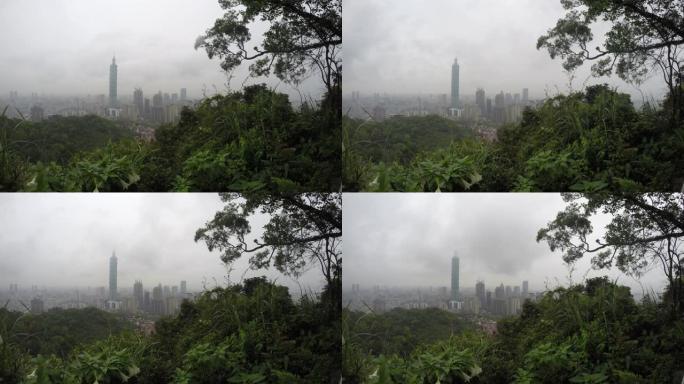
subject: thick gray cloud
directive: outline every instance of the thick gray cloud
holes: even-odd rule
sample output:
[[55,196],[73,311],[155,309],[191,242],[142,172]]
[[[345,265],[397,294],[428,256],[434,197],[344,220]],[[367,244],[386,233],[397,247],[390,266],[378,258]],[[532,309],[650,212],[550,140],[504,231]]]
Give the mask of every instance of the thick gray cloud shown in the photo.
[[[220,68],[218,59],[210,60],[203,49],[194,50],[195,39],[205,32],[224,13],[216,0],[121,0],[113,2],[101,0],[1,0],[0,5],[0,90],[4,96],[12,89],[25,94],[31,93],[63,95],[108,94],[108,68],[114,53],[118,64],[119,95],[132,95],[134,87],[142,87],[145,93],[151,95],[159,90],[178,94],[180,87],[188,88],[188,97],[199,98],[204,90],[211,95],[216,89],[225,92],[228,78]],[[265,82],[289,94],[299,94],[291,86],[283,84],[274,77],[254,79],[248,77],[247,64],[234,72],[230,87],[237,90],[244,83]],[[322,87],[313,80],[300,85],[303,93],[320,94]],[[259,43],[266,26],[263,22],[256,22],[253,27],[254,44]]]
[[[450,94],[451,65],[456,56],[460,62],[461,95],[474,95],[476,88],[483,87],[490,96],[500,91],[518,93],[525,87],[530,89],[530,97],[537,98],[570,90],[582,88],[589,75],[589,64],[578,71],[572,83],[562,68],[560,59],[552,60],[545,51],[537,51],[536,46],[537,38],[554,26],[557,20],[565,14],[559,0],[522,0],[512,1],[490,0],[345,0],[343,6],[345,67],[344,92],[359,91],[366,93],[419,93]],[[588,79],[587,84],[607,82],[641,99],[641,93],[635,88],[617,78]],[[662,96],[665,87],[655,75],[640,87],[646,95]],[[608,28],[605,24],[597,24],[594,35],[599,39]]]
[[[547,245],[535,242],[537,231],[554,218],[565,205],[558,194],[343,194],[344,244],[345,262],[343,272],[343,283],[346,287],[351,284],[398,286],[450,286],[451,257],[455,254],[460,257],[461,287],[474,288],[476,280],[484,280],[488,288],[497,285],[520,285],[522,280],[529,280],[530,290],[541,290],[548,286],[567,285],[569,281],[580,282],[585,277],[608,275],[631,287],[637,292],[643,291],[639,282],[616,271],[595,271],[590,268],[589,259],[579,261],[572,272],[562,261],[560,254],[550,252]],[[662,289],[664,280],[656,269],[640,278],[644,288],[652,287],[658,292]],[[598,216],[594,222],[595,233],[600,235],[610,219],[606,216]]]
[[[317,290],[322,286],[322,279],[314,268],[297,281],[272,270],[251,271],[246,257],[235,262],[231,274],[220,260],[218,252],[209,252],[203,242],[194,243],[194,232],[224,206],[217,194],[1,194],[0,202],[0,289],[6,289],[11,282],[25,286],[34,285],[51,287],[106,286],[108,279],[108,263],[113,249],[117,253],[119,287],[131,288],[136,279],[142,279],[145,285],[178,285],[180,280],[186,280],[193,290],[225,283],[227,278],[236,283],[244,277],[265,275],[298,291],[300,286]],[[254,235],[258,236],[269,217],[259,214],[251,223]]]

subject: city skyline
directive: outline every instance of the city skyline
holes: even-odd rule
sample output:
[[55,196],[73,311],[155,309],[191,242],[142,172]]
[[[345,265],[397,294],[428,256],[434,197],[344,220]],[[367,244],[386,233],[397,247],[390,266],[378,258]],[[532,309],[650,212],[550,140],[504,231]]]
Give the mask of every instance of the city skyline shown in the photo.
[[[293,86],[284,84],[274,76],[250,78],[247,63],[233,72],[231,77],[221,70],[219,58],[209,59],[203,49],[194,49],[195,40],[216,22],[225,12],[215,0],[200,0],[190,4],[181,0],[136,2],[132,0],[122,0],[114,6],[105,3],[80,0],[59,0],[47,3],[37,0],[7,0],[0,3],[0,42],[4,46],[3,59],[0,63],[0,100],[14,90],[20,95],[32,94],[60,96],[108,94],[108,68],[103,65],[103,57],[111,58],[114,52],[119,69],[118,90],[130,95],[136,87],[151,89],[178,89],[186,87],[191,95],[213,94],[217,91],[227,93],[229,80],[231,90],[239,89],[244,84],[265,83],[298,98],[299,94]],[[304,94],[321,95],[324,89],[315,80],[301,83],[299,90]],[[252,43],[259,43],[267,27],[262,21],[255,21]]]
[[[27,194],[7,194],[0,197],[0,234],[0,291],[16,283],[20,289],[33,286],[55,288],[89,287],[107,287],[111,252],[115,248],[117,260],[117,288],[131,289],[137,279],[151,284],[187,281],[192,289],[201,289],[204,284],[210,288],[216,285],[226,285],[229,271],[221,261],[219,252],[209,252],[203,242],[194,242],[195,232],[225,206],[217,194],[136,194],[126,195],[104,194],[82,195],[64,194],[45,195],[39,202]],[[324,285],[315,269],[303,274],[298,280],[285,276],[272,269],[254,271],[248,268],[248,258],[241,258],[232,265],[229,282],[238,283],[244,278],[264,275],[297,292],[301,289],[318,291]],[[256,215],[252,222],[253,236],[259,236],[267,220],[266,215]]]
[[[354,283],[364,287],[380,286],[395,287],[450,287],[450,257],[456,249],[459,259],[459,285],[461,290],[474,288],[478,280],[486,281],[489,287],[501,284],[514,286],[528,280],[528,291],[535,292],[581,282],[584,278],[606,275],[631,288],[636,295],[652,288],[660,293],[665,283],[657,267],[643,275],[638,281],[615,270],[591,270],[590,255],[577,262],[572,270],[565,265],[560,254],[551,252],[545,243],[536,243],[537,231],[551,221],[566,206],[559,194],[439,194],[435,195],[415,194],[384,194],[380,196],[369,194],[345,194],[343,203],[345,215],[345,261],[343,284],[346,290]],[[596,236],[602,234],[608,218],[599,214],[593,222]]]
[[[460,68],[460,89],[470,93],[481,87],[491,91],[529,89],[531,99],[538,99],[561,92],[568,93],[570,79],[563,69],[560,59],[552,60],[546,51],[536,49],[537,39],[553,26],[564,13],[561,3],[541,0],[525,0],[521,2],[479,1],[467,0],[456,2],[444,0],[435,0],[428,5],[416,0],[407,0],[399,4],[385,0],[346,0],[344,7],[345,92],[356,91],[366,94],[380,93],[397,94],[401,93],[450,94],[449,68],[457,55]],[[589,78],[590,63],[577,71],[572,81],[572,89],[579,90],[586,84],[608,83],[640,102],[642,98],[640,91],[616,77]],[[652,96],[659,100],[666,89],[658,80],[659,75],[655,73],[639,87],[647,100]],[[605,32],[605,23],[598,21],[596,31]],[[601,35],[597,33],[593,44],[599,45]],[[464,9],[468,9],[467,17],[459,17]]]

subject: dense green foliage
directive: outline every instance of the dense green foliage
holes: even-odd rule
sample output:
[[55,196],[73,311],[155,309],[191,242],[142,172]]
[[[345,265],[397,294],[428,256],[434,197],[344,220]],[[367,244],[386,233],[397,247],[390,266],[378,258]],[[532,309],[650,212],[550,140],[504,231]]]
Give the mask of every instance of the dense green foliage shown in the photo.
[[364,335],[358,339],[360,348],[372,355],[391,355],[395,354],[406,357],[419,346],[432,343],[449,338],[453,334],[459,334],[467,330],[473,329],[473,324],[466,320],[450,312],[434,308],[422,310],[416,309],[409,310],[398,308],[381,314],[354,312],[345,313],[347,320],[353,325],[355,332]]
[[588,279],[587,284],[557,289],[547,293],[538,303],[527,301],[520,316],[499,321],[497,334],[493,337],[467,332],[417,349],[406,358],[395,356],[374,356],[364,349],[360,338],[365,337],[345,318],[343,351],[345,376],[350,382],[391,383],[429,383],[439,376],[442,383],[560,383],[663,383],[681,380],[681,362],[684,358],[684,320],[669,317],[668,303],[656,303],[648,299],[641,303],[635,303],[628,288],[611,283],[605,278]]
[[[574,191],[586,192],[607,191],[678,191],[684,181],[684,157],[680,156],[684,148],[684,126],[671,127],[668,110],[654,110],[647,105],[642,111],[635,110],[628,95],[615,92],[606,86],[590,86],[585,91],[548,99],[541,107],[525,110],[521,123],[499,128],[497,141],[489,142],[469,139],[455,142],[446,148],[433,148],[417,155],[408,163],[388,166],[375,162],[359,143],[362,139],[354,135],[362,123],[345,123],[344,174],[346,188],[381,191]],[[416,136],[399,139],[399,142],[414,140]],[[397,143],[390,143],[385,146],[390,148]],[[395,124],[391,119],[387,124]]]
[[131,130],[112,121],[93,115],[81,117],[68,117],[56,116],[40,122],[34,122],[26,121],[19,125],[20,120],[1,118],[0,125],[7,130],[7,138],[11,146],[21,158],[33,163],[41,162],[46,163],[54,162],[63,165],[68,163],[75,154],[105,146],[109,142],[115,142],[125,139],[134,138]]
[[[23,383],[212,383],[222,382],[239,383],[336,383],[341,371],[339,312],[330,308],[337,305],[331,302],[331,291],[340,287],[326,288],[319,299],[304,297],[297,302],[292,301],[287,288],[270,283],[263,278],[247,279],[244,284],[207,291],[194,302],[183,302],[179,315],[156,322],[156,333],[149,338],[126,332],[111,336],[103,331],[105,323],[112,334],[117,327],[112,315],[93,309],[66,311],[51,311],[42,316],[23,315],[2,310],[0,314],[0,382]],[[46,332],[51,332],[50,336],[43,337]],[[23,329],[21,322],[28,323]]]
[[177,317],[159,322],[148,367],[143,376],[150,382],[200,383],[229,382],[251,383],[264,382],[274,383],[305,382],[318,383],[335,381],[335,376],[339,377],[339,325],[339,319],[330,319],[325,300],[317,302],[304,298],[297,304],[293,303],[286,288],[267,283],[262,279],[246,280],[245,285],[222,289],[216,289],[206,293],[195,303],[185,303]]
[[83,309],[52,309],[42,314],[29,314],[23,315],[0,308],[1,321],[15,323],[14,330],[18,347],[32,355],[57,355],[63,358],[69,355],[77,345],[90,343],[94,341],[132,329],[131,325],[123,319],[110,313],[94,308],[87,308]]
[[242,91],[223,96],[217,96],[204,100],[195,111],[184,110],[180,122],[174,126],[167,126],[158,130],[152,150],[142,169],[141,188],[147,190],[169,190],[238,191],[332,191],[339,187],[340,161],[339,138],[339,119],[329,104],[336,96],[332,94],[325,99],[322,107],[303,106],[300,111],[293,110],[287,96],[269,90],[264,86],[249,86]]
[[382,163],[391,164],[395,162],[406,166],[419,153],[425,151],[447,146],[453,141],[472,136],[472,132],[454,121],[434,115],[423,117],[393,117],[381,122],[371,121],[350,121],[345,117],[346,123],[354,130],[353,134],[356,142],[356,149],[362,157],[374,163]]
[[[40,124],[35,128],[29,123],[0,117],[0,190],[55,191],[255,191],[333,191],[339,189],[341,170],[339,112],[339,89],[335,88],[319,105],[305,105],[295,111],[286,95],[274,92],[261,85],[247,87],[242,91],[206,99],[197,106],[196,110],[184,109],[179,124],[161,126],[156,133],[156,140],[151,143],[130,140],[107,141],[131,136],[130,131],[123,133],[110,122],[96,117],[59,118]],[[25,137],[32,138],[33,145],[24,145]]]

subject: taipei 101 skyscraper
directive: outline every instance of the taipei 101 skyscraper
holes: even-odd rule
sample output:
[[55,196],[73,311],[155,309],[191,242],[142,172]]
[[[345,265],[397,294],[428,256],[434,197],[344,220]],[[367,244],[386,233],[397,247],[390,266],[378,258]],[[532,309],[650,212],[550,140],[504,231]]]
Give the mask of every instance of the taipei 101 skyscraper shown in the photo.
[[109,87],[109,103],[110,107],[116,107],[117,105],[117,65],[114,57],[113,56],[112,63],[110,66]]
[[117,259],[114,250],[110,259],[109,272],[109,300],[117,300]]

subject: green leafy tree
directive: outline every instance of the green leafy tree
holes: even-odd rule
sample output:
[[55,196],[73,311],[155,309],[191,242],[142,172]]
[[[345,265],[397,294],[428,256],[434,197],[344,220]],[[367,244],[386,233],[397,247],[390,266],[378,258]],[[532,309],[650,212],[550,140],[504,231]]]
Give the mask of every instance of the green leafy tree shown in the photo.
[[[637,277],[650,265],[655,262],[662,268],[663,273],[667,277],[673,298],[672,309],[674,314],[682,313],[681,298],[684,293],[681,278],[684,271],[684,255],[680,245],[684,234],[684,195],[680,194],[650,193],[651,194],[567,194],[563,196],[568,205],[564,210],[558,213],[555,219],[537,233],[537,241],[546,241],[552,251],[558,250],[563,253],[563,258],[566,263],[573,263],[586,255],[593,255],[591,261],[594,268],[599,269],[609,268],[615,266],[625,273]],[[599,213],[609,214],[611,218],[604,234],[594,241],[590,241],[594,229],[590,218]]]
[[[310,69],[315,68],[321,74],[322,80],[328,90],[340,83],[341,69],[340,48],[342,41],[342,0],[219,0],[219,4],[227,12],[203,35],[198,38],[195,48],[205,48],[210,59],[216,56],[222,59],[221,67],[227,71],[234,69],[244,61],[251,61],[250,70],[253,76],[263,76],[274,72],[280,79],[297,83]],[[252,37],[249,25],[257,19],[267,23],[269,27],[260,46],[248,47]]]
[[[627,81],[637,82],[643,78],[652,67],[659,68],[675,100],[679,101],[682,96],[682,90],[678,83],[680,77],[681,65],[680,53],[684,40],[684,1],[680,0],[560,0],[567,11],[566,15],[557,22],[556,26],[538,39],[537,48],[546,48],[552,58],[559,57],[564,60],[563,67],[571,72],[587,61],[593,61],[592,73],[597,76],[609,75],[614,72],[621,78]],[[610,27],[601,46],[591,47],[593,39],[592,24],[599,21],[607,22]],[[674,123],[681,121],[681,109],[673,113]]]
[[[195,241],[204,241],[211,252],[215,249],[221,251],[221,259],[226,263],[231,263],[245,254],[251,254],[250,263],[252,268],[259,269],[271,266],[286,274],[296,275],[306,266],[313,262],[320,268],[322,274],[329,286],[341,277],[342,259],[340,246],[342,231],[341,195],[320,193],[293,195],[284,194],[278,195],[258,193],[240,195],[231,193],[225,193],[220,195],[226,205],[223,210],[217,212],[214,218],[196,232]],[[245,238],[251,233],[250,218],[257,212],[269,215],[269,222],[265,225],[263,234],[251,244]]]

